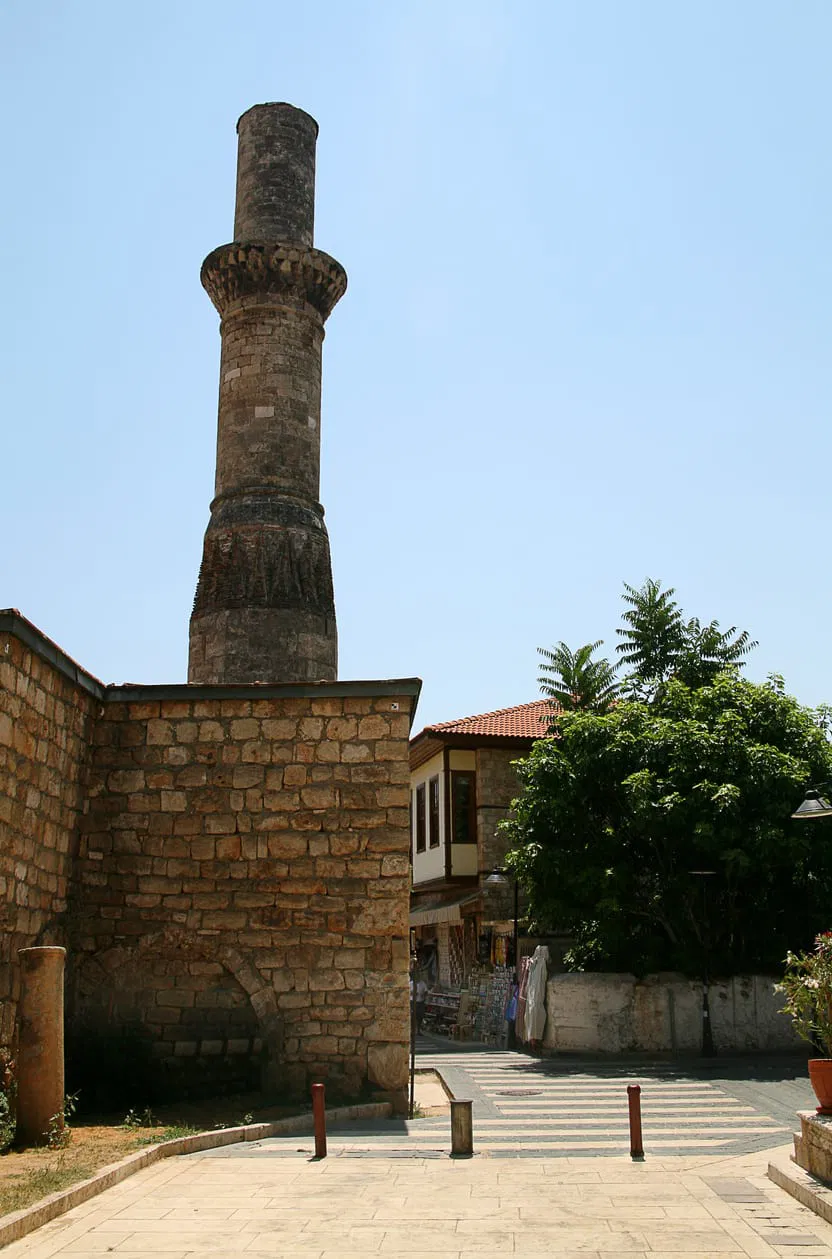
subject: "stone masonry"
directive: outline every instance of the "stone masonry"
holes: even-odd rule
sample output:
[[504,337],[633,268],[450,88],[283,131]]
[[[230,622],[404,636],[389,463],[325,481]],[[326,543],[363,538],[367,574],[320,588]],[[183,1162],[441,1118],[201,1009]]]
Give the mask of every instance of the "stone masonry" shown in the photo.
[[221,316],[222,349],[220,375],[216,483],[191,622],[189,682],[200,684],[333,680],[337,675],[337,638],[329,543],[319,496],[321,397],[321,356],[325,321],[346,288],[346,273],[337,261],[313,247],[316,123],[308,114],[287,104],[256,105],[240,118],[234,242],[214,250],[203,263],[201,280]]
[[61,655],[50,641],[39,635],[39,651],[33,651],[21,637],[8,632],[9,625],[23,620],[12,613],[0,613],[0,1045],[12,1043],[18,990],[17,950],[37,944],[60,944],[67,911],[69,887],[85,803],[85,777],[94,722],[98,708],[93,679],[68,661],[64,670],[56,669],[50,658]]
[[[483,746],[476,749],[478,862],[481,880],[487,877],[496,868],[503,867],[507,846],[507,839],[499,830],[499,823],[509,815],[511,803],[521,793],[515,762],[526,753],[516,748]],[[510,883],[504,887],[489,887],[485,901],[485,921],[511,922],[514,913],[513,888]]]
[[184,1081],[228,1078],[228,1059],[251,1064],[269,1086],[296,1092],[320,1077],[355,1095],[367,1084],[405,1096],[409,1024],[407,1011],[409,851],[408,734],[419,683],[413,680],[248,687],[106,687],[77,667],[16,612],[0,613],[0,883],[4,928],[0,989],[2,1043],[11,1042],[18,988],[16,949],[46,943],[68,946],[69,1022],[86,1028],[139,1026],[161,1068],[175,1065]]

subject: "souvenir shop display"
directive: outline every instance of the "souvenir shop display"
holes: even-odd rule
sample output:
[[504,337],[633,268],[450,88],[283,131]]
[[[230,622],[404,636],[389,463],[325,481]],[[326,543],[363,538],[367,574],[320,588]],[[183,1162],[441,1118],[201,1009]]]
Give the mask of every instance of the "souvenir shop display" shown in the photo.
[[483,975],[480,981],[480,999],[478,1012],[474,1024],[474,1037],[488,1044],[501,1044],[506,1032],[506,1009],[511,993],[513,973],[508,967],[497,965],[492,973]]
[[458,992],[435,989],[428,992],[427,997],[425,1015],[423,1021],[423,1029],[441,1034],[450,1034],[452,1026],[457,1023],[461,994]]

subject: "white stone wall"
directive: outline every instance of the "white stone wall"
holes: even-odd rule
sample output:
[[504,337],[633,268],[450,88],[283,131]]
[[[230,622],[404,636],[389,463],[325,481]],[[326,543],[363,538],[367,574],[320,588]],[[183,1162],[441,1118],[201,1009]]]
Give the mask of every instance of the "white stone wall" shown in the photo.
[[[550,1050],[569,1052],[618,1053],[635,1052],[700,1052],[702,1041],[702,983],[672,974],[649,976],[640,981],[630,974],[575,973],[554,976],[547,984],[547,1019],[543,1043]],[[780,1012],[784,997],[775,991],[775,980],[769,977],[745,976],[712,983],[709,991],[713,1038],[718,1052],[774,1052],[800,1048],[804,1043],[795,1035],[790,1020]]]

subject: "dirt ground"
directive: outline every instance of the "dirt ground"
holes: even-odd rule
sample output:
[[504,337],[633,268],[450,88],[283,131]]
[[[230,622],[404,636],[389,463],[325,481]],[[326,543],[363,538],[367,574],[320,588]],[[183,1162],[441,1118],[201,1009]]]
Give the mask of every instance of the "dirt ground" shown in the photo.
[[124,1127],[124,1116],[110,1116],[69,1121],[69,1142],[61,1149],[35,1148],[8,1151],[0,1155],[0,1215],[19,1210],[50,1194],[88,1177],[95,1171],[143,1147],[194,1131],[201,1131],[253,1122],[265,1122],[305,1112],[306,1106],[267,1106],[259,1094],[243,1094],[155,1108],[151,1116],[137,1116],[142,1126]]

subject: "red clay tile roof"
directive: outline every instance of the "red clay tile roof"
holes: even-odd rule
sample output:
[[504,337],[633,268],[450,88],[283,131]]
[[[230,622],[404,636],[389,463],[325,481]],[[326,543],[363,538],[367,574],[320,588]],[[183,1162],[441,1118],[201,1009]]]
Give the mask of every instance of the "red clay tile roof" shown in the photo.
[[553,711],[552,702],[544,699],[503,709],[425,727],[421,734],[463,735],[531,739],[544,738],[547,732],[546,723]]

